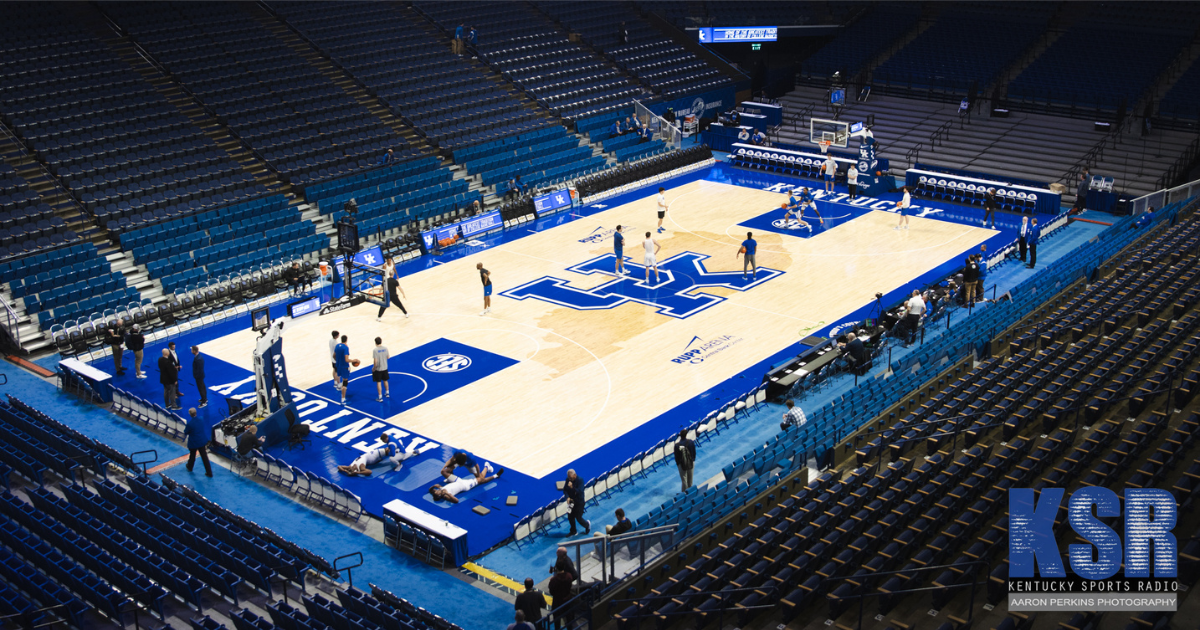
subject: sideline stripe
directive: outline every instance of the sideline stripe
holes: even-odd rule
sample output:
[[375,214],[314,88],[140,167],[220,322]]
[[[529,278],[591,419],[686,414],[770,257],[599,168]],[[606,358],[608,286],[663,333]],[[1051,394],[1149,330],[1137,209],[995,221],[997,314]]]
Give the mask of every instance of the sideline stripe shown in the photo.
[[50,378],[57,374],[41,366],[14,355],[7,355],[6,359],[10,362],[31,372],[43,378]]
[[[175,459],[164,462],[147,470],[147,474],[152,475],[186,462],[188,458],[188,455],[184,455]],[[200,463],[203,464],[202,460]]]
[[[515,594],[523,593],[525,589],[524,584],[471,562],[466,562],[460,568],[466,571],[473,573],[486,580],[497,584],[510,590]],[[549,594],[544,594],[549,608],[552,609],[553,605],[552,599]]]
[[1071,220],[1075,221],[1091,223],[1100,225],[1105,226],[1112,226],[1112,223],[1095,220],[1076,217],[1072,217]]

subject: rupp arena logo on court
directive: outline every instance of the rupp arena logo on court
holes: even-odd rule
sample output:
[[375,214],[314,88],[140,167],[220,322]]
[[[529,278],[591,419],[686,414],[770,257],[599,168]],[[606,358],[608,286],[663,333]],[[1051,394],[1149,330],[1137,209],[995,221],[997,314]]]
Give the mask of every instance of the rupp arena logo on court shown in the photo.
[[[1178,508],[1173,494],[1163,489],[1125,487],[1122,497],[1104,487],[1084,487],[1074,492],[1068,501],[1067,520],[1076,537],[1085,542],[1066,545],[1071,575],[1065,569],[1055,530],[1055,522],[1065,491],[1062,487],[1046,487],[1039,493],[1029,487],[1009,490],[1009,611],[1176,611],[1178,600],[1178,548],[1174,533]],[[1119,523],[1123,526],[1120,533],[1111,526]]]
[[578,241],[579,243],[592,244],[601,243],[612,237],[616,230],[612,228],[606,230],[601,226],[595,229],[591,234]]
[[741,342],[743,338],[725,335],[706,341],[695,335],[685,348],[685,352],[676,358],[671,359],[671,362],[678,364],[699,364],[730,347]]

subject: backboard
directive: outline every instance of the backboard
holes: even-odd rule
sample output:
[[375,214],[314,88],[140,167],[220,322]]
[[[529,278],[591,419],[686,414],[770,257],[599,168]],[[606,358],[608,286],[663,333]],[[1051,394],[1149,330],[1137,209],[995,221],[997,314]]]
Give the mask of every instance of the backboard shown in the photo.
[[810,118],[810,142],[817,144],[823,140],[831,142],[832,146],[843,148],[848,147],[849,131],[849,123],[833,120],[814,118]]

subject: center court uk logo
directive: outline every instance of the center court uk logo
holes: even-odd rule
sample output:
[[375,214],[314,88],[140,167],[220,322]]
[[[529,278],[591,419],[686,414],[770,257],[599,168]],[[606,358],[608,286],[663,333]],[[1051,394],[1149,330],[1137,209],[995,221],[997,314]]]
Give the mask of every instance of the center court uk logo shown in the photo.
[[[577,310],[607,310],[632,302],[654,307],[658,313],[675,318],[686,318],[722,302],[727,298],[696,290],[706,288],[720,288],[745,291],[781,276],[784,272],[759,266],[755,277],[743,276],[741,270],[720,272],[708,271],[703,261],[709,256],[692,252],[684,252],[657,263],[657,281],[646,282],[646,268],[629,257],[623,267],[630,273],[588,289],[572,287],[569,280],[546,276],[503,292],[503,296],[519,300],[532,298]],[[607,254],[570,267],[566,271],[587,275],[599,274],[614,276],[615,254]]]
[[450,353],[431,356],[422,362],[422,368],[430,372],[439,373],[451,373],[460,371],[467,368],[471,365],[471,359],[463,355]]

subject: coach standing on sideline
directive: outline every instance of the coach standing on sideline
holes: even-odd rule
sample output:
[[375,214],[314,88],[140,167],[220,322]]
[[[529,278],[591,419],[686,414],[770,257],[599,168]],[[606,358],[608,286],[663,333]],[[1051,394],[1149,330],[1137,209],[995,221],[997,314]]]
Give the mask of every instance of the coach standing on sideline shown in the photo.
[[1032,269],[1036,266],[1036,259],[1037,245],[1040,238],[1040,229],[1037,223],[1037,219],[1036,217],[1032,219],[1032,223],[1027,240],[1028,240],[1028,243],[1030,259],[1028,267]]
[[687,429],[682,429],[679,435],[679,438],[674,447],[674,456],[681,478],[683,491],[687,491],[693,484],[693,471],[697,453],[695,443],[691,440],[687,438]]
[[984,204],[985,214],[983,222],[983,227],[989,227],[989,219],[992,227],[994,229],[996,206],[997,201],[994,188],[988,188],[984,197]]
[[859,173],[856,166],[856,163],[852,163],[847,172],[847,182],[849,195],[847,200],[852,200],[856,199],[857,193],[857,181]]
[[192,368],[194,380],[199,392],[200,400],[198,407],[203,408],[208,405],[207,396],[207,390],[205,384],[205,362],[204,357],[200,354],[200,350],[198,346],[192,346],[191,350],[193,354],[193,363]]
[[162,349],[162,355],[158,361],[158,366],[160,373],[160,382],[163,386],[164,390],[164,401],[166,408],[170,410],[181,409],[177,404],[177,390],[178,370],[175,363],[171,358],[170,350],[166,349]]
[[135,363],[135,377],[138,379],[145,379],[146,377],[142,370],[144,351],[145,339],[140,330],[140,326],[135,324],[130,332],[126,337],[125,343],[127,348],[133,352]]
[[1022,216],[1022,224],[1019,230],[1019,236],[1018,240],[1019,250],[1019,258],[1022,263],[1026,261],[1028,235],[1030,231],[1029,220],[1029,216]]
[[111,347],[115,368],[115,376],[123,375],[125,371],[122,366],[123,342],[123,319],[116,319],[118,320],[108,322],[105,331],[105,340]]

